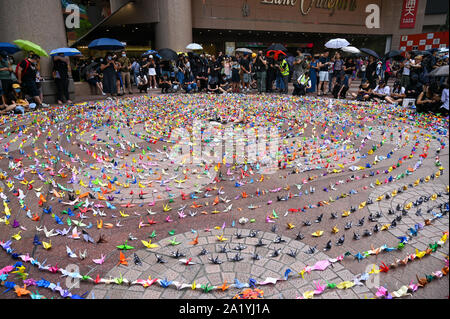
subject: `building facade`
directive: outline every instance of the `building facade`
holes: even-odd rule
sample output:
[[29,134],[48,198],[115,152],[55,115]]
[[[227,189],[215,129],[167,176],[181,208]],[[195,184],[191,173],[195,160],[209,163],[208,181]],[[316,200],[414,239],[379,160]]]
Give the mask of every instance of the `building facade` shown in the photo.
[[[448,30],[448,0],[0,0],[0,42],[11,42],[17,39],[31,40],[49,51],[56,48],[71,45],[80,49],[86,55],[95,55],[87,50],[87,45],[96,38],[105,37],[115,38],[127,44],[128,50],[135,51],[136,55],[144,50],[169,47],[177,51],[185,51],[186,45],[192,42],[201,44],[208,53],[226,52],[230,54],[238,47],[261,49],[273,43],[283,43],[291,52],[302,47],[305,51],[322,52],[328,39],[339,37],[346,38],[353,46],[373,49],[381,55],[392,49],[399,49],[402,37],[427,32]],[[66,22],[67,9],[70,4],[83,5],[83,30],[69,29]],[[49,59],[42,58],[42,75],[48,80],[52,74]]]

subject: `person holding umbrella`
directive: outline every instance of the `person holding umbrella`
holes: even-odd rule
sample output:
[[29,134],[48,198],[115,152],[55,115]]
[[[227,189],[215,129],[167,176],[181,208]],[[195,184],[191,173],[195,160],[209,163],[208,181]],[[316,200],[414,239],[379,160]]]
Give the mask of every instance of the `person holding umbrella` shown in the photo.
[[57,103],[62,106],[64,98],[68,104],[72,104],[69,95],[69,83],[70,65],[69,58],[64,56],[64,53],[60,53],[53,57],[53,76],[57,89]]

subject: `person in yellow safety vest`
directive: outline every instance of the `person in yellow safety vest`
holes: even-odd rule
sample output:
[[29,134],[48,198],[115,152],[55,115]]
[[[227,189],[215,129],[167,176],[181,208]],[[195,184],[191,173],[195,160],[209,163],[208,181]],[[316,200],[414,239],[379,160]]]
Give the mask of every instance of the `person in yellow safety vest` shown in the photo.
[[283,60],[280,65],[280,72],[282,76],[284,85],[284,89],[281,93],[288,94],[288,83],[290,70],[289,69],[289,65],[286,59],[283,59]]
[[311,72],[307,71],[298,78],[294,83],[294,90],[293,95],[296,96],[301,96],[306,95],[306,89],[312,88],[311,87],[310,73]]

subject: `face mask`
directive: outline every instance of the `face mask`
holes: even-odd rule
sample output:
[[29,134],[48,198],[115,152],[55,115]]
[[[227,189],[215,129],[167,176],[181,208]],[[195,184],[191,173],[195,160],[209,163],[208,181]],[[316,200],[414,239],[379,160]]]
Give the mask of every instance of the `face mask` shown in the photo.
[[21,91],[21,89],[15,89],[16,94],[17,93],[20,93]]
[[106,59],[111,60],[112,60],[112,57],[111,56],[107,56],[109,57]]
[[122,54],[122,57],[126,57],[126,54]]

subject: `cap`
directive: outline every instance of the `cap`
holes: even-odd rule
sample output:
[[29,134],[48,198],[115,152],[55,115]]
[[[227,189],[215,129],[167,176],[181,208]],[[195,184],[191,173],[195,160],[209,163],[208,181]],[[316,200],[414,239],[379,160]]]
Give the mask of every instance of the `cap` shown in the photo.
[[13,89],[16,89],[21,88],[20,84],[16,83],[15,82],[12,86]]

